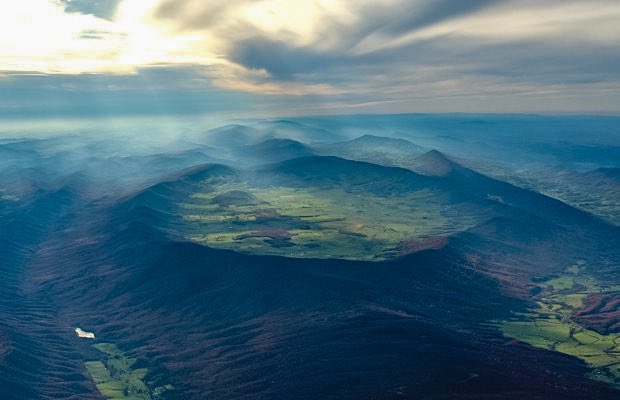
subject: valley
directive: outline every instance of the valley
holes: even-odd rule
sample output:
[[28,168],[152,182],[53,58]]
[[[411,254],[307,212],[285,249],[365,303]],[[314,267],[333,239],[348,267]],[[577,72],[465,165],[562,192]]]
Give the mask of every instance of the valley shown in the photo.
[[92,346],[102,354],[101,360],[89,361],[85,362],[85,366],[97,389],[106,399],[113,400],[153,400],[162,399],[165,392],[172,389],[172,385],[166,385],[155,388],[151,390],[144,382],[144,378],[148,371],[147,368],[136,366],[137,360],[128,356],[111,343],[100,342]]
[[581,359],[592,368],[591,376],[595,379],[610,383],[620,388],[620,334],[616,333],[602,334],[579,324],[573,320],[573,314],[584,305],[584,300],[588,295],[620,292],[620,285],[604,284],[586,273],[587,268],[584,262],[578,262],[559,275],[536,281],[537,295],[533,298],[538,307],[513,317],[511,320],[499,322],[499,326],[505,336],[514,338],[536,347],[555,351]]

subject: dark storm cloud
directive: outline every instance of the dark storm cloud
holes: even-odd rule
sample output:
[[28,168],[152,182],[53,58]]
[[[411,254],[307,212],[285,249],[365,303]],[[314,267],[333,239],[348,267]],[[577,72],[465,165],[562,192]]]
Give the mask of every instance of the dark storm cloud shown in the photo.
[[265,38],[242,41],[235,44],[230,54],[233,61],[251,69],[265,69],[274,79],[311,79],[313,83],[324,82],[335,84],[348,80],[352,71],[357,71],[356,77],[372,74],[391,73],[404,80],[408,74],[415,74],[419,68],[429,68],[437,71],[438,76],[453,79],[459,74],[486,75],[497,76],[517,82],[550,83],[574,83],[603,82],[609,80],[620,80],[620,54],[614,45],[604,45],[574,46],[570,44],[529,40],[513,41],[509,43],[491,43],[465,42],[457,36],[446,35],[441,37],[419,41],[402,46],[378,50],[365,54],[349,54],[338,51],[319,51],[310,47],[294,47],[285,42]]
[[311,48],[293,47],[282,41],[277,41],[267,38],[256,38],[240,42],[235,44],[230,54],[231,60],[248,68],[255,69],[264,69],[276,78],[289,79],[296,75],[310,72],[315,73],[328,70],[335,65],[347,62],[348,58],[339,52],[321,52]]
[[407,33],[413,30],[419,29],[457,17],[461,17],[498,3],[501,0],[467,0],[463,1],[445,0],[425,0],[418,5],[403,9],[394,10],[391,20],[382,30],[391,34],[395,35]]
[[[538,84],[601,82],[620,79],[618,65],[620,54],[617,44],[589,39],[589,27],[576,26],[569,29],[580,29],[585,33],[574,41],[563,38],[561,28],[547,36],[539,37],[522,32],[514,36],[494,36],[491,31],[486,37],[463,36],[458,30],[392,46],[378,47],[367,52],[351,51],[371,35],[381,35],[387,43],[427,28],[440,27],[447,21],[456,18],[467,18],[471,15],[509,5],[513,7],[496,11],[499,18],[524,9],[540,14],[541,21],[551,24],[556,16],[553,8],[543,7],[577,4],[573,1],[560,2],[555,0],[542,4],[528,2],[487,0],[453,1],[446,0],[430,1],[399,2],[397,7],[389,7],[383,4],[369,2],[360,8],[360,20],[353,26],[345,26],[331,20],[321,21],[319,37],[334,41],[336,45],[326,48],[317,43],[297,47],[291,40],[265,35],[254,35],[249,39],[240,32],[241,40],[235,40],[235,31],[231,34],[227,58],[247,68],[267,71],[273,79],[335,84],[357,78],[362,83],[382,74],[401,78],[405,81],[423,69],[427,72],[434,69],[434,79],[441,80],[472,76],[499,78],[517,83],[527,82]],[[574,18],[569,14],[564,18]]]

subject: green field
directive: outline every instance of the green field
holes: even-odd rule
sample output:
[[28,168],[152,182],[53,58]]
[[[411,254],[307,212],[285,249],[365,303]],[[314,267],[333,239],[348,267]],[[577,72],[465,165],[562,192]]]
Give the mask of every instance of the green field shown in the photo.
[[605,287],[592,276],[587,274],[583,262],[570,267],[561,275],[552,277],[538,283],[542,290],[536,297],[538,307],[527,314],[515,316],[512,320],[498,322],[499,326],[505,336],[517,339],[533,346],[558,352],[580,358],[593,370],[591,376],[595,379],[607,382],[620,387],[620,334],[603,335],[583,327],[571,320],[572,312],[583,305],[583,301],[588,294],[620,290],[620,286],[616,287]]
[[464,206],[452,205],[440,196],[427,189],[410,192],[381,195],[358,189],[335,187],[318,187],[254,186],[246,182],[235,181],[204,185],[204,191],[192,194],[187,200],[179,205],[179,211],[187,224],[186,235],[190,240],[213,247],[233,250],[244,253],[276,255],[305,258],[332,258],[379,261],[394,258],[415,251],[439,246],[442,238],[475,225],[480,219]]
[[98,343],[93,346],[102,354],[99,360],[86,361],[85,367],[100,393],[109,400],[155,400],[163,398],[162,395],[172,387],[168,385],[151,390],[145,382],[144,379],[148,371],[146,368],[135,368],[136,359],[128,357],[115,345],[111,343]]

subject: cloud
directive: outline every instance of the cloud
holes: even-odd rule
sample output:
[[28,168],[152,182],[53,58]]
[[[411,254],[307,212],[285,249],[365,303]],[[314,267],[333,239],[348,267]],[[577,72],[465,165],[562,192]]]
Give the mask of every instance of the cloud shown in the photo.
[[144,66],[170,63],[208,65],[212,64],[213,53],[200,50],[202,39],[179,34],[169,34],[159,25],[148,19],[149,13],[158,2],[154,0],[129,0],[118,2],[112,19],[103,18],[87,12],[92,11],[85,7],[73,8],[72,3],[56,0],[8,0],[0,14],[0,72],[27,71],[51,74],[108,73],[117,74],[129,74]]
[[260,90],[266,81],[283,89],[282,94],[289,88],[307,85],[307,94],[316,93],[317,84],[336,92],[348,91],[354,94],[379,90],[393,92],[405,87],[412,91],[421,89],[425,79],[442,87],[448,82],[464,87],[470,82],[472,94],[491,83],[508,85],[598,82],[618,79],[618,69],[613,67],[617,60],[617,45],[620,41],[620,4],[613,1],[598,0],[586,3],[574,0],[551,0],[543,3],[527,0],[504,1],[490,0],[474,0],[463,2],[440,0],[311,1],[301,0],[295,2],[275,0],[250,1],[238,0],[227,1],[168,0],[160,3],[154,17],[174,32],[183,33],[191,32],[210,45],[209,50],[227,65],[235,67],[234,74],[228,68],[229,78],[218,83],[237,82],[234,86]]
[[[425,98],[434,100],[452,98],[457,103],[463,98],[533,97],[542,94],[559,99],[597,90],[604,97],[603,87],[615,90],[619,82],[620,4],[615,0],[550,0],[543,2],[531,0],[295,0],[70,0],[9,0],[0,16],[0,70],[7,74],[22,71],[50,74],[135,74],[143,76],[146,68],[190,68],[203,76],[209,88],[282,96],[317,96],[328,104],[411,104]],[[180,88],[184,85],[181,79],[169,78],[168,84]]]
[[[2,4],[2,11],[0,15],[0,70],[11,71],[29,70],[40,72],[81,72],[88,69],[96,70],[95,62],[112,56],[117,50],[115,37],[117,33],[111,23],[97,18],[91,15],[73,14],[65,13],[63,4],[55,1],[21,0]],[[93,47],[91,38],[79,38],[84,31],[104,32],[110,35],[110,40]]]

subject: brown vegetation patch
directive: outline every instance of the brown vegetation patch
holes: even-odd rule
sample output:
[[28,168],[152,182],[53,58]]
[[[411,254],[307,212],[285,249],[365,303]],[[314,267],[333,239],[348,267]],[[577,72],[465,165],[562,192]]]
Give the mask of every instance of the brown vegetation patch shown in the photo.
[[426,237],[416,239],[401,241],[398,246],[398,251],[400,256],[410,254],[424,250],[434,249],[435,250],[440,249],[446,246],[448,241],[446,237]]
[[586,328],[594,330],[602,334],[616,333],[620,332],[620,292],[598,294],[592,294],[586,297],[583,307],[575,311],[573,316],[573,320]]

